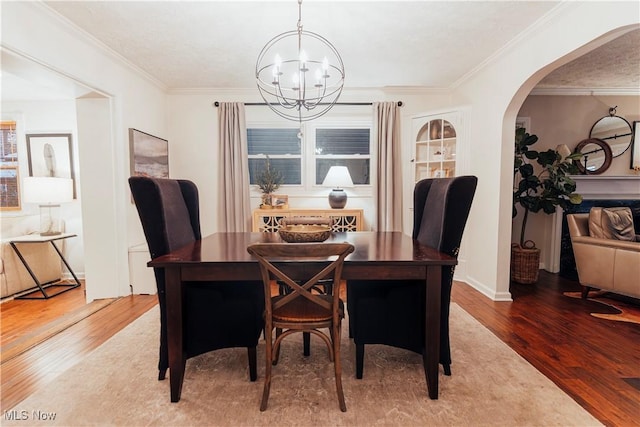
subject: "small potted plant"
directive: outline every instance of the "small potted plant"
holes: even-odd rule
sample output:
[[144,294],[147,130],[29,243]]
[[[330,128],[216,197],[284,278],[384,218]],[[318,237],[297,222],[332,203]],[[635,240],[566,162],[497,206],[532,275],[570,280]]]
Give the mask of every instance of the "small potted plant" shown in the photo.
[[[519,283],[530,284],[537,282],[538,278],[540,251],[532,240],[524,240],[525,232],[529,213],[542,211],[546,214],[553,214],[558,206],[565,209],[571,205],[580,204],[583,196],[575,193],[576,185],[570,175],[579,172],[574,162],[581,157],[581,152],[564,155],[553,149],[541,152],[529,148],[538,141],[538,136],[528,134],[524,128],[518,128],[516,132],[515,145],[513,207],[513,218],[518,214],[516,206],[520,205],[524,210],[519,244],[513,244],[511,254],[511,279]],[[540,167],[534,169],[533,161]]]
[[273,192],[279,188],[283,180],[282,174],[277,170],[272,168],[271,166],[269,157],[267,155],[265,162],[265,167],[256,177],[256,182],[263,194],[260,207],[264,209],[268,209],[272,207],[271,199]]

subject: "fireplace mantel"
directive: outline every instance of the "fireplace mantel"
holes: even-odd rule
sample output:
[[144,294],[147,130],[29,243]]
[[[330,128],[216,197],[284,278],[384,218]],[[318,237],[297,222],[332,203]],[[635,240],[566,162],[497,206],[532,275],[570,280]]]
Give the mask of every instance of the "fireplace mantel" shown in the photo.
[[[581,195],[584,200],[640,200],[640,175],[614,176],[584,175],[577,175],[571,177],[576,183],[576,193]],[[562,233],[562,224],[563,214],[562,210],[558,208],[552,221],[552,228],[551,233],[549,265],[547,269],[552,272],[558,272],[560,267],[560,260]]]
[[640,175],[616,176],[577,175],[571,177],[576,183],[576,193],[581,194],[584,200],[592,200],[596,199],[600,200],[613,199],[640,199]]

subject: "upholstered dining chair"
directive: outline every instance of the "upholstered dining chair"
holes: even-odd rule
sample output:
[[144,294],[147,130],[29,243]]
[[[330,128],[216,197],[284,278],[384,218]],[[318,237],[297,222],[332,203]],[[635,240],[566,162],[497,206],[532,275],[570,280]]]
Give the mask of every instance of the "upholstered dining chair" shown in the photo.
[[[264,287],[265,299],[265,347],[266,365],[265,380],[260,411],[265,411],[268,404],[272,375],[272,365],[277,364],[280,345],[283,339],[296,332],[305,332],[316,335],[326,343],[329,351],[329,359],[333,362],[338,400],[341,411],[346,412],[346,407],[341,378],[340,348],[341,322],[344,317],[344,303],[339,297],[342,269],[345,257],[354,251],[353,245],[346,243],[255,243],[248,246],[247,251],[259,260]],[[328,259],[334,256],[338,257],[328,263],[319,263],[317,270],[307,274],[314,275],[303,283],[299,283],[278,267],[274,261],[286,260],[288,264],[297,260],[313,258]],[[271,296],[271,283],[274,279],[282,281],[291,288],[291,292],[284,295]],[[313,291],[318,280],[331,277],[334,285],[330,287],[330,293],[318,293]],[[273,339],[274,327],[283,331]],[[319,330],[329,328],[329,335]]]
[[[356,348],[356,378],[363,378],[364,348],[365,344],[382,344],[410,350],[422,354],[424,347],[425,292],[424,282],[412,280],[401,281],[348,280],[347,285],[347,305],[349,316],[349,334],[354,340]],[[457,257],[463,233],[477,184],[477,178],[473,176],[462,176],[451,178],[427,179],[419,181],[414,187],[414,217],[413,238],[423,245],[432,247],[451,256]],[[454,268],[450,267],[442,271],[440,338],[440,361],[446,375],[450,375],[451,356],[449,334],[449,310]]]
[[[255,381],[257,377],[257,358],[256,347],[263,328],[264,295],[261,281],[247,282],[187,283],[184,289],[184,350],[187,358],[222,348],[244,347],[248,349],[250,380]],[[163,179],[136,176],[129,178],[129,184],[149,248],[152,259],[162,255],[201,238],[198,190],[193,182],[185,180]],[[164,269],[154,268],[160,312],[160,323],[159,380],[164,379],[168,368],[167,319]]]

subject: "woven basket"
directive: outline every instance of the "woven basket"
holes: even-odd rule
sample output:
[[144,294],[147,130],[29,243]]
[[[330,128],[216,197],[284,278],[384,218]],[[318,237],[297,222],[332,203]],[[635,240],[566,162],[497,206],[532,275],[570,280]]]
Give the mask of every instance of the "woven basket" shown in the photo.
[[527,240],[522,247],[516,243],[512,244],[511,253],[511,280],[523,284],[535,284],[538,280],[540,256],[540,249],[536,248],[534,242],[530,240]]

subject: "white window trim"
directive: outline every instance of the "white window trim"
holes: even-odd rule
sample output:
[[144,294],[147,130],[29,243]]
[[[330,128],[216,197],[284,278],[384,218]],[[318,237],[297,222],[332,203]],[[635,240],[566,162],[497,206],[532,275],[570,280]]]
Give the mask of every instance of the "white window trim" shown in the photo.
[[[372,120],[367,121],[360,118],[345,117],[340,119],[335,118],[327,119],[320,118],[310,122],[302,123],[303,141],[301,153],[303,161],[302,168],[301,185],[281,185],[276,194],[286,194],[293,197],[318,198],[326,198],[329,190],[328,188],[315,183],[316,163],[315,158],[362,158],[366,156],[356,155],[333,155],[315,156],[314,151],[314,144],[307,142],[310,135],[311,141],[315,141],[315,131],[319,128],[370,128],[370,152],[369,156],[371,172],[370,185],[359,185],[346,189],[349,197],[360,198],[373,198],[373,186],[377,180],[375,176],[376,149],[375,145]],[[272,121],[255,121],[247,123],[247,128],[299,128],[294,122],[283,125],[281,122]],[[262,193],[257,185],[251,185],[250,197],[260,197]],[[286,158],[286,154],[277,158]],[[292,159],[298,155],[290,155]]]

